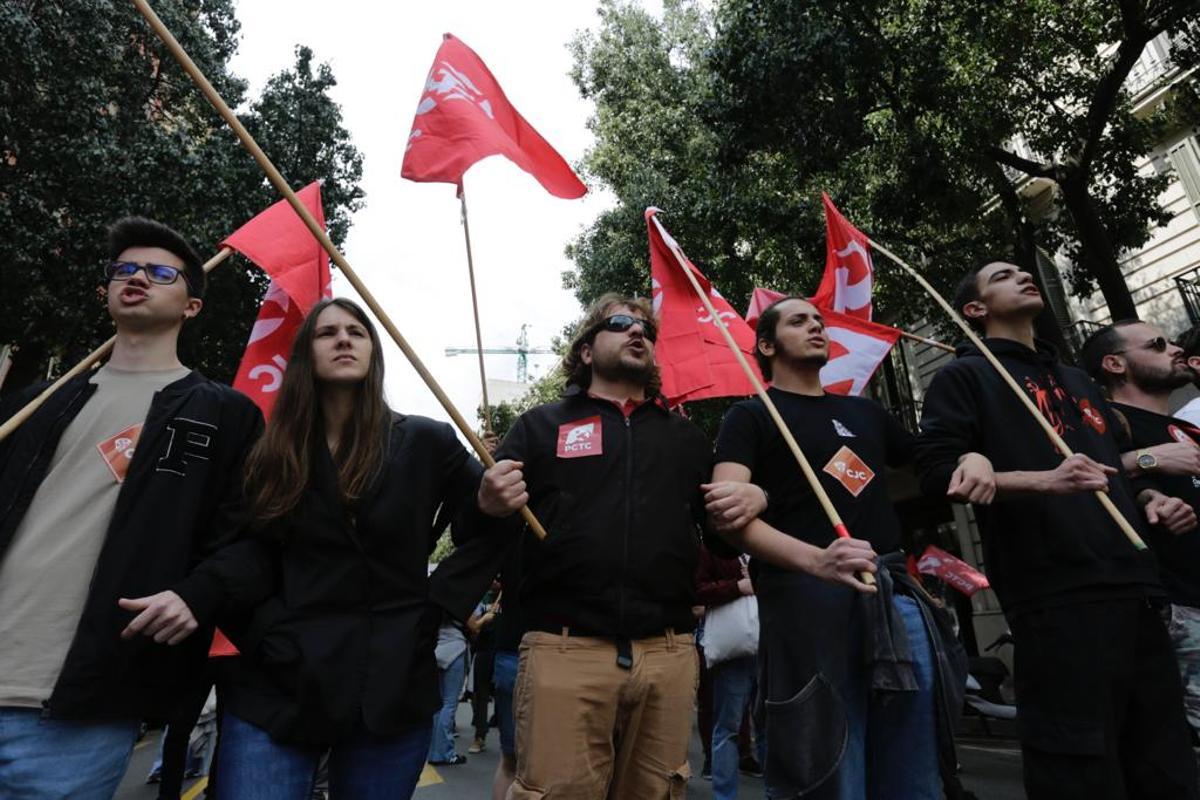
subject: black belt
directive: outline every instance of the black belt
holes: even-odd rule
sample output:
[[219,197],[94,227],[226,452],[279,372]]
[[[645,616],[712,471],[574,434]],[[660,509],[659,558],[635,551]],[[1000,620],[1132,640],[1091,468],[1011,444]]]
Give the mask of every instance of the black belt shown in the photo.
[[569,625],[561,625],[554,627],[547,625],[536,625],[532,630],[558,635],[565,635],[569,637],[599,638],[613,641],[617,652],[616,662],[619,667],[626,670],[631,669],[633,661],[632,656],[632,640],[629,636],[598,633],[588,629]]

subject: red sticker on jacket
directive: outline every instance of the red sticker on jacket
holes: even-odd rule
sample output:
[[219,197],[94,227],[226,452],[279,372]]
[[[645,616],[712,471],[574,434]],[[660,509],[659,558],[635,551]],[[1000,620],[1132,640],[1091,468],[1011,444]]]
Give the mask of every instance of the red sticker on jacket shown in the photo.
[[98,451],[118,483],[122,483],[125,478],[139,438],[144,423],[137,423],[101,442],[97,446]]
[[573,458],[602,455],[602,438],[601,417],[597,415],[588,418],[566,423],[559,427],[557,446],[557,456],[561,458]]
[[1102,414],[1098,409],[1091,405],[1089,400],[1084,399],[1079,402],[1079,407],[1084,421],[1099,433],[1103,435],[1106,431],[1107,426]]
[[871,481],[875,474],[858,455],[848,447],[844,446],[839,449],[825,466],[823,471],[837,479],[855,498],[861,493]]

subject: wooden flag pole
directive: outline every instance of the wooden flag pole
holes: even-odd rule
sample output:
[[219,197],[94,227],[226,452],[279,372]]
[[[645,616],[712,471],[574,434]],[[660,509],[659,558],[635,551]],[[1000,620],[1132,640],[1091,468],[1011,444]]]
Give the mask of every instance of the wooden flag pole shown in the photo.
[[[670,250],[704,305],[714,324],[720,331],[727,345],[763,403],[796,460],[838,537],[850,539],[850,534],[840,516],[800,447],[758,377],[751,368],[731,334],[680,252],[668,244]],[[864,572],[856,576],[865,584],[874,585],[875,581],[873,575]],[[668,236],[655,215],[651,217],[666,243]]]
[[473,265],[473,257],[469,229],[467,206],[465,198],[465,183],[460,180],[458,187],[458,192],[461,205],[461,215],[466,247],[468,270],[477,346],[485,432],[491,435],[491,412],[488,396],[481,331],[480,317],[478,307],[476,286]]
[[[115,334],[94,350],[68,371],[61,376],[0,426],[0,441],[6,438],[30,417],[52,395],[70,380],[90,369],[107,356],[112,350],[116,340]],[[233,250],[224,248],[203,265],[204,273],[209,272],[232,254]]]
[[[491,468],[496,462],[473,429],[466,421],[389,317],[287,182],[226,103],[145,0],[131,0],[135,6],[170,52],[247,149],[275,187],[289,203],[397,345],[486,466]],[[545,539],[546,531],[526,505],[520,512],[525,521],[539,539]]]
[[951,353],[955,352],[955,348],[951,346],[935,340],[924,337],[901,330],[899,335],[903,338]]
[[[980,351],[1037,422],[1059,452],[1066,458],[1073,455],[1073,451],[1045,418],[996,357],[953,307],[935,290],[921,274],[885,247],[868,238],[869,245],[885,255],[912,276],[961,329],[968,338]],[[1132,544],[1139,550],[1145,549],[1146,545],[1123,514],[1116,507],[1107,493],[1097,490],[1095,494],[1100,503],[1113,519]]]

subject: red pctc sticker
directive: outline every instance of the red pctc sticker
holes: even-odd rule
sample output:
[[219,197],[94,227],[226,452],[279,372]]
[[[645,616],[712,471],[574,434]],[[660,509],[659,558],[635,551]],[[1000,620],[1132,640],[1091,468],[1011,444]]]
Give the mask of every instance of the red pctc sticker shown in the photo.
[[598,456],[602,454],[602,424],[600,415],[566,423],[559,427],[557,446],[557,456],[561,458],[575,458],[593,456]]

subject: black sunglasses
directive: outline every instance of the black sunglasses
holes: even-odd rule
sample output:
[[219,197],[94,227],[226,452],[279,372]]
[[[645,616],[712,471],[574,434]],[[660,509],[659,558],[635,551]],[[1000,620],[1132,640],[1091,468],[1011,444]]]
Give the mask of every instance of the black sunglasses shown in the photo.
[[657,332],[655,324],[649,320],[622,313],[610,316],[600,321],[596,327],[597,331],[601,329],[612,332],[622,333],[628,331],[636,324],[640,324],[642,328],[642,335],[653,344],[656,340]]
[[1129,349],[1147,349],[1158,353],[1162,353],[1166,351],[1168,347],[1174,344],[1164,337],[1160,336],[1149,340],[1136,348],[1129,348],[1122,350],[1114,351],[1113,354],[1122,354],[1128,352]]
[[121,262],[117,261],[106,265],[104,272],[107,281],[123,281],[128,280],[139,271],[143,271],[149,281],[156,284],[169,285],[174,283],[183,274],[183,270],[171,266],[155,264],[139,264],[131,262]]

